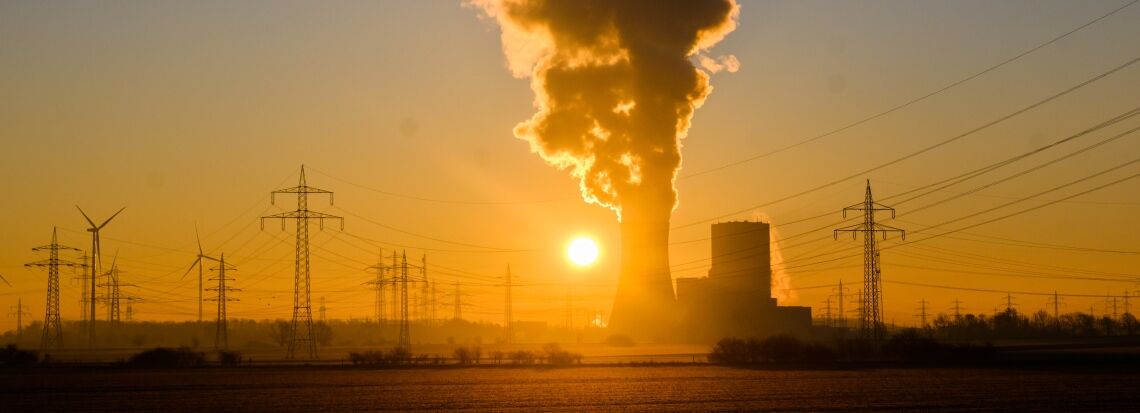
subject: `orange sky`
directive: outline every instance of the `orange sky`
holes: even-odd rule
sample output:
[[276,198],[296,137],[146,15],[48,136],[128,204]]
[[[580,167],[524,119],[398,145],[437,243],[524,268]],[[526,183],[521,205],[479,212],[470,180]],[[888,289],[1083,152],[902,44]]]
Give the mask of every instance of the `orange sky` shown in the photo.
[[[259,231],[256,217],[282,211],[269,204],[268,191],[294,185],[303,162],[311,185],[336,192],[336,206],[314,197],[311,208],[345,217],[345,230],[313,231],[313,298],[326,297],[329,317],[371,317],[372,293],[362,285],[379,249],[404,248],[418,259],[426,248],[442,316],[451,315],[451,283],[462,281],[468,318],[497,322],[502,318],[501,276],[509,263],[519,284],[514,312],[520,318],[562,324],[566,283],[573,286],[577,324],[592,310],[608,311],[616,281],[617,225],[612,211],[580,201],[575,179],[544,164],[511,129],[534,113],[529,82],[512,77],[501,52],[497,27],[456,2],[407,1],[339,3],[332,7],[303,2],[82,3],[77,2],[0,2],[0,174],[5,175],[0,270],[13,286],[0,285],[0,309],[23,300],[36,320],[43,317],[45,275],[21,265],[39,259],[29,248],[47,243],[55,224],[65,245],[90,248],[77,203],[97,220],[125,205],[128,209],[102,232],[106,266],[117,251],[127,294],[144,299],[135,306],[139,319],[186,320],[197,317],[193,276],[179,279],[194,258],[195,221],[207,252],[224,253],[238,268],[233,285],[243,289],[228,314],[241,318],[286,318],[291,311],[292,233],[272,224]],[[860,241],[830,239],[843,207],[859,202],[868,177],[881,199],[1004,160],[1074,134],[1140,106],[1140,64],[1129,66],[1073,92],[942,147],[869,173],[859,173],[997,120],[1140,56],[1140,4],[1126,9],[985,74],[897,111],[793,149],[698,176],[686,176],[730,164],[844,127],[971,76],[1115,10],[1127,2],[744,2],[738,28],[713,50],[740,59],[740,71],[712,75],[713,93],[695,115],[685,148],[670,250],[674,277],[703,275],[708,269],[708,222],[768,216],[783,238],[800,234],[781,251],[797,304],[820,306],[831,288],[840,278],[854,289],[861,278]],[[886,223],[913,231],[906,246],[889,239],[883,252],[886,319],[914,324],[918,299],[927,299],[933,312],[947,311],[956,297],[967,311],[988,312],[1005,301],[1002,293],[933,288],[912,283],[1002,291],[1134,296],[1140,271],[1140,178],[1026,213],[927,241],[918,230],[1035,194],[1134,160],[1140,143],[1133,134],[963,197],[943,200],[1035,167],[1140,125],[1140,119],[1131,118],[985,175],[913,201],[894,204],[901,216]],[[945,226],[948,230],[980,223],[1135,175],[1140,167],[1135,163],[1027,201]],[[579,234],[597,238],[603,249],[599,264],[585,269],[569,266],[562,249]],[[61,306],[64,319],[77,319],[79,286],[67,273]],[[1105,312],[1104,298],[1069,297],[1062,310]],[[1027,311],[1043,308],[1047,297],[1013,293],[1015,303]],[[0,330],[15,326],[10,316],[0,321]],[[792,196],[837,180],[837,184],[802,195]]]

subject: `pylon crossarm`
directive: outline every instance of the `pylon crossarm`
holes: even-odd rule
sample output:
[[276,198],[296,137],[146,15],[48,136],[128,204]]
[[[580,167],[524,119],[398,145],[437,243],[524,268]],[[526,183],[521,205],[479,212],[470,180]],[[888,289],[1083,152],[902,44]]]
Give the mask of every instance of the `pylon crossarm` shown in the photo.
[[287,188],[271,191],[271,195],[276,194],[302,194],[300,193],[309,194],[331,194],[334,192],[330,191],[305,185],[301,185],[303,186],[298,186]]

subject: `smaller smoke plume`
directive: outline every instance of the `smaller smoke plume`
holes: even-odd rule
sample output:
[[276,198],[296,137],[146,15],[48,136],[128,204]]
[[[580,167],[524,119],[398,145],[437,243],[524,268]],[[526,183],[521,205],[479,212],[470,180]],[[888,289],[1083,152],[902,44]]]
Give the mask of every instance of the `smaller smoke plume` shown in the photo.
[[[771,289],[773,297],[777,299],[780,304],[785,305],[795,304],[798,300],[798,292],[793,288],[790,276],[782,267],[784,260],[781,249],[778,244],[780,237],[777,229],[770,225],[769,229],[770,261],[773,265],[771,277]],[[771,223],[770,219],[764,212],[758,211],[754,211],[751,218],[758,221]],[[776,264],[781,266],[775,269]]]

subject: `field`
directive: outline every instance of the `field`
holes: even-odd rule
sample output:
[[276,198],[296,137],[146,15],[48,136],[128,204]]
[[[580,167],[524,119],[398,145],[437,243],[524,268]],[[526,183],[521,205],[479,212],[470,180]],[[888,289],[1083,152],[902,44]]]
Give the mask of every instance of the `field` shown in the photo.
[[0,371],[0,395],[5,411],[161,411],[167,413],[201,411],[257,411],[296,412],[466,410],[487,411],[757,411],[896,410],[917,411],[1135,411],[1140,404],[1134,370],[1091,371],[1082,369],[967,369],[874,368],[827,370],[758,370],[699,365],[550,368],[445,368],[376,370],[339,367],[255,367],[228,369],[147,370],[63,367]]

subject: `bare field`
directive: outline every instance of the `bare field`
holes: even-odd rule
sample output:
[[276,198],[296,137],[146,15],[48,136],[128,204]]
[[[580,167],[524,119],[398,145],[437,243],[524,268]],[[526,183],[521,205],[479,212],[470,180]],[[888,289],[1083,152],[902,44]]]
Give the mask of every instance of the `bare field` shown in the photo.
[[763,370],[738,369],[712,366],[648,366],[644,367],[512,368],[471,368],[376,370],[318,367],[305,368],[269,367],[230,369],[148,370],[55,368],[0,371],[0,393],[5,411],[78,411],[101,412],[143,411],[182,412],[207,411],[254,411],[299,412],[467,410],[486,411],[818,411],[837,410],[974,411],[1136,411],[1140,398],[1133,386],[1138,374],[1126,372],[966,369]]

